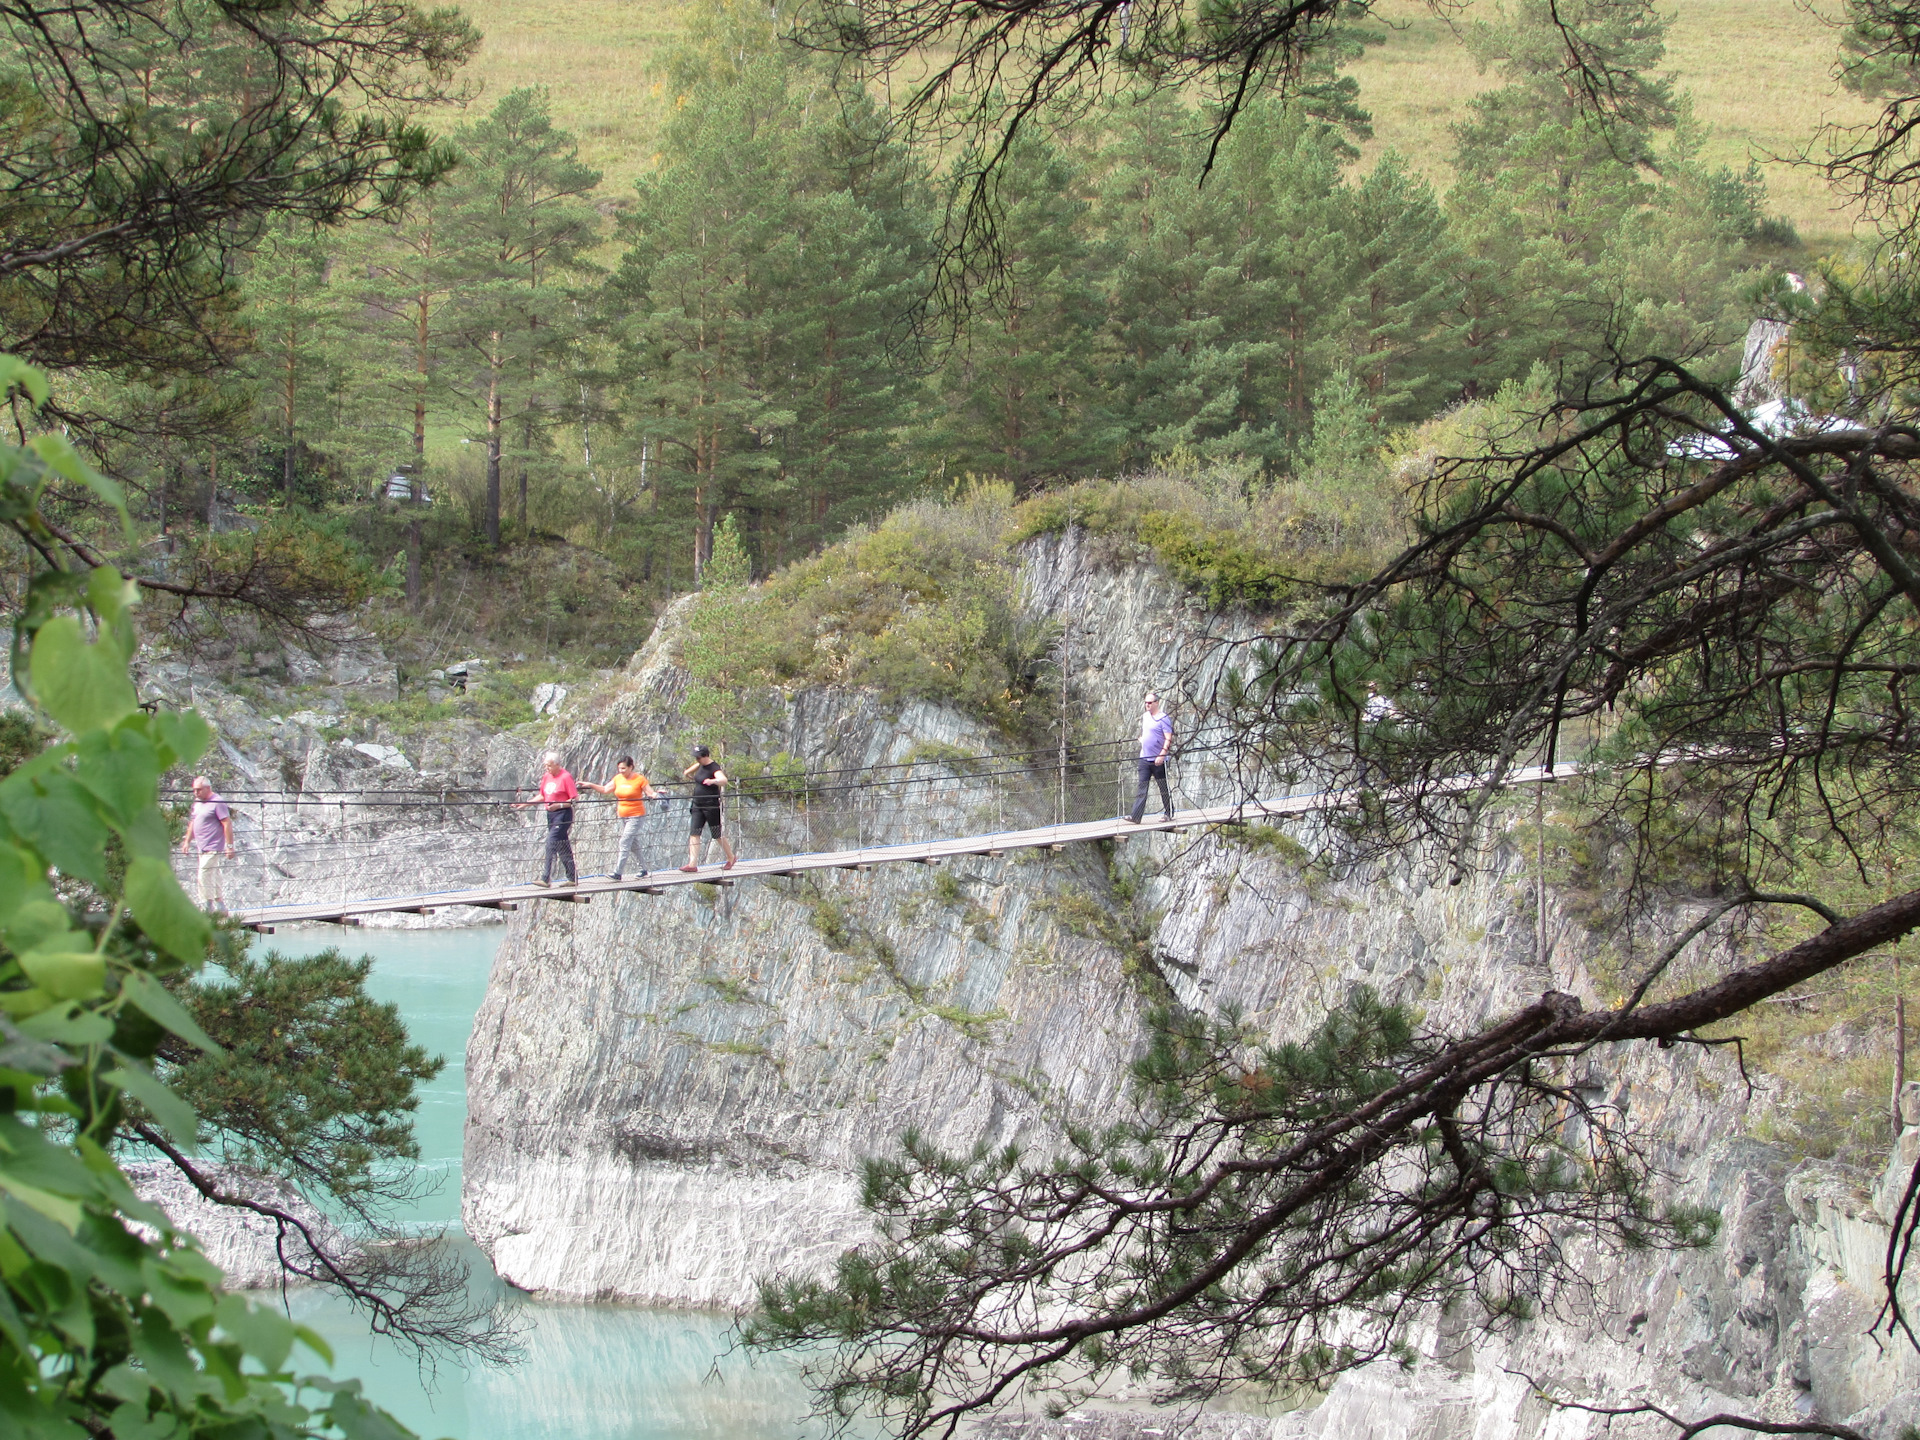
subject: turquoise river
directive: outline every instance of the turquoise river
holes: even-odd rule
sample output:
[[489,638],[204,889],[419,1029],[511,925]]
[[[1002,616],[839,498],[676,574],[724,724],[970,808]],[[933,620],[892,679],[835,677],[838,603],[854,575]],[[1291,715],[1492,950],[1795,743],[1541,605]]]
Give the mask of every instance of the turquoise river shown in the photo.
[[[805,1422],[806,1396],[793,1361],[784,1357],[750,1357],[733,1346],[731,1318],[703,1312],[539,1303],[507,1293],[477,1250],[470,1251],[476,1272],[508,1295],[524,1328],[524,1357],[512,1367],[466,1367],[443,1360],[431,1377],[389,1341],[372,1335],[345,1304],[316,1289],[291,1291],[287,1302],[293,1317],[324,1335],[335,1350],[334,1374],[362,1378],[371,1396],[422,1436],[483,1440],[792,1440],[822,1432]],[[256,947],[303,955],[332,946],[375,959],[368,987],[376,997],[398,1005],[415,1039],[447,1060],[446,1070],[423,1094],[415,1125],[423,1168],[437,1184],[410,1220],[458,1235],[467,1038],[505,927],[493,926],[455,930],[346,932],[328,927],[256,940]]]

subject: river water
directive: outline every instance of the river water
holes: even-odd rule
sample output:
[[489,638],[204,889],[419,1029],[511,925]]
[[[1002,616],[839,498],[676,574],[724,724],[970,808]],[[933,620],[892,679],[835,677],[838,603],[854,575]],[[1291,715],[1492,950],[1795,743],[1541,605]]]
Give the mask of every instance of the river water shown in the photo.
[[[804,1423],[807,1399],[795,1362],[786,1357],[750,1357],[733,1348],[731,1320],[705,1312],[656,1310],[610,1305],[553,1305],[517,1297],[492,1276],[483,1255],[468,1245],[476,1274],[508,1296],[524,1325],[525,1358],[511,1368],[467,1367],[444,1361],[426,1378],[408,1353],[370,1332],[348,1306],[317,1288],[289,1292],[292,1316],[323,1334],[335,1350],[335,1375],[361,1377],[371,1397],[423,1436],[475,1440],[790,1440],[822,1432]],[[255,941],[255,947],[309,955],[331,946],[375,958],[368,988],[376,998],[398,1004],[414,1040],[448,1061],[443,1074],[423,1091],[415,1125],[422,1170],[437,1186],[405,1220],[458,1234],[467,1041],[504,926],[432,931],[345,931],[326,926]]]

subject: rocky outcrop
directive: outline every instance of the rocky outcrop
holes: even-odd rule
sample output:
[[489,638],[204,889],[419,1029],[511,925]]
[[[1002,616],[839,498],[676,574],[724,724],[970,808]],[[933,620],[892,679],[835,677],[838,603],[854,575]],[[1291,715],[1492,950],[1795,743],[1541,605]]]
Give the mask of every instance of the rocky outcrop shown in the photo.
[[333,1264],[354,1267],[361,1248],[284,1180],[232,1167],[212,1167],[206,1175],[222,1192],[237,1199],[272,1206],[300,1223],[283,1226],[279,1220],[239,1206],[223,1205],[207,1198],[170,1161],[131,1162],[123,1167],[141,1198],[160,1207],[174,1225],[194,1236],[204,1253],[223,1270],[227,1286],[238,1289],[306,1283],[285,1267],[313,1272],[323,1253]]
[[[856,1203],[859,1167],[912,1127],[950,1150],[1015,1141],[1044,1149],[1066,1124],[1112,1117],[1124,1103],[1126,1067],[1142,1046],[1149,975],[1195,1008],[1234,1006],[1276,1036],[1302,1033],[1358,981],[1423,1008],[1431,1025],[1464,1030],[1558,988],[1599,1003],[1607,940],[1550,907],[1543,951],[1520,857],[1494,842],[1467,883],[1451,887],[1420,856],[1305,878],[1280,844],[1251,847],[1217,836],[1162,836],[1115,848],[965,860],[936,873],[906,867],[528,911],[514,917],[470,1044],[464,1211],[467,1228],[508,1281],[541,1294],[727,1307],[750,1304],[757,1275],[820,1268],[867,1230]],[[1153,1435],[1520,1440],[1658,1432],[1555,1408],[1537,1389],[1572,1400],[1647,1396],[1686,1414],[1713,1408],[1852,1419],[1881,1440],[1920,1420],[1913,1356],[1865,1338],[1887,1226],[1868,1176],[1807,1163],[1746,1136],[1772,1097],[1745,1089],[1733,1058],[1717,1051],[1622,1046],[1596,1052],[1582,1087],[1633,1115],[1678,1197],[1717,1207],[1725,1224],[1708,1251],[1584,1257],[1589,1284],[1519,1330],[1485,1338],[1458,1317],[1431,1318],[1413,1371],[1381,1366],[1346,1377],[1311,1411],[1269,1418],[1096,1410],[1058,1420],[1001,1416],[982,1432],[1028,1440]],[[1034,544],[1024,576],[1030,606],[1073,621],[1075,724],[1087,733],[1129,734],[1146,685],[1202,697],[1221,677],[1222,639],[1248,634],[1247,616],[1206,616],[1149,566],[1090,550],[1078,534]],[[947,786],[881,786],[744,811],[741,838],[757,854],[929,833],[963,834],[1047,818],[1043,787],[997,801],[956,767]],[[894,711],[858,691],[783,695],[754,753],[805,755],[814,769],[881,765],[917,753],[991,749],[994,740],[961,717],[923,704]],[[684,692],[669,619],[615,690],[567,713],[561,747],[589,765],[629,751],[659,766]],[[1234,794],[1247,781],[1218,765],[1175,767],[1184,804]],[[670,812],[653,863],[678,855]]]
[[[402,735],[355,718],[347,696],[393,699],[396,667],[364,637],[318,659],[298,647],[233,657],[212,671],[165,653],[143,653],[134,667],[143,697],[198,710],[214,727],[214,742],[202,765],[232,808],[237,852],[224,874],[227,903],[235,908],[512,883],[538,873],[544,835],[537,814],[510,809],[514,790],[534,783],[545,726],[496,733],[475,720],[453,719]],[[453,910],[423,917],[381,917],[373,923],[414,926],[492,923],[492,912]],[[579,838],[584,852],[612,836],[609,817],[596,813]],[[192,889],[191,861],[180,857],[182,879]],[[181,795],[186,777],[171,778]]]

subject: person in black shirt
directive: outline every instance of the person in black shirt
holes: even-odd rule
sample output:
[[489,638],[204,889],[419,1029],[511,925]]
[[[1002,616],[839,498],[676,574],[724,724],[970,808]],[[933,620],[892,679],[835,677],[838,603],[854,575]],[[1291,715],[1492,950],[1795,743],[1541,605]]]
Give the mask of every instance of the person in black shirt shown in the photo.
[[733,869],[737,857],[723,831],[722,796],[728,778],[718,764],[712,761],[709,746],[696,746],[694,763],[683,772],[683,779],[692,781],[695,787],[691,808],[688,863],[680,868],[685,872],[697,871],[703,830],[719,842],[726,856],[722,870]]

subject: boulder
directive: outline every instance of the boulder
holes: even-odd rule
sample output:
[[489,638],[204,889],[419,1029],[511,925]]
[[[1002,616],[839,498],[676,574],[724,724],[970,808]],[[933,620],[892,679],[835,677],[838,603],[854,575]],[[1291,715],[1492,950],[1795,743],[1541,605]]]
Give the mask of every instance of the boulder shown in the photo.
[[305,1230],[243,1208],[220,1204],[205,1197],[170,1161],[133,1162],[124,1167],[139,1196],[163,1209],[173,1224],[193,1235],[209,1258],[224,1271],[228,1288],[256,1288],[308,1282],[282,1265],[281,1256],[304,1271],[318,1265],[315,1248],[337,1263],[352,1265],[360,1259],[360,1247],[285,1181],[234,1166],[211,1166],[201,1172],[221,1191],[236,1198],[267,1204],[294,1217]]

